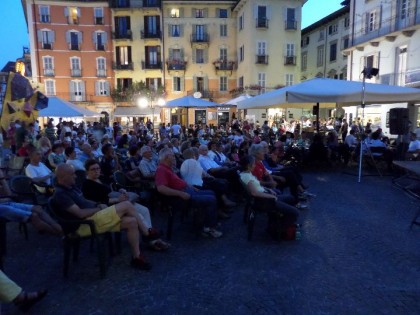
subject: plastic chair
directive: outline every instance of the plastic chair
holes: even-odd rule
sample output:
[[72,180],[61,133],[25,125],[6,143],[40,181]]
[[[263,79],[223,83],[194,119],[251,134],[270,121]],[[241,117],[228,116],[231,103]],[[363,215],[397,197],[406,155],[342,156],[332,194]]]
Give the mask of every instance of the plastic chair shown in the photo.
[[27,203],[30,204],[44,206],[48,203],[48,198],[46,194],[43,194],[36,189],[35,185],[31,178],[25,175],[15,175],[10,180],[10,188],[14,195],[13,199],[17,202]]

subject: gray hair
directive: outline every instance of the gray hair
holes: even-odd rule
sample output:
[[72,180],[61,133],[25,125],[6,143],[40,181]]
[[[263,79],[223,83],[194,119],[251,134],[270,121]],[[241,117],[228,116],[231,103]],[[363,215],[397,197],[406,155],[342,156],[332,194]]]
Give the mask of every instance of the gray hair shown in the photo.
[[186,160],[187,159],[191,159],[195,157],[195,154],[193,149],[192,148],[188,148],[184,150],[182,154],[183,154],[183,158]]
[[150,147],[148,145],[144,145],[140,150],[141,157],[145,152],[147,152],[152,151]]
[[248,154],[251,156],[256,156],[256,155],[258,152],[263,150],[264,149],[262,145],[260,144],[253,144],[249,147],[248,152]]
[[161,162],[166,159],[168,155],[174,154],[172,149],[170,148],[164,147],[166,148],[161,149],[159,152],[159,161]]

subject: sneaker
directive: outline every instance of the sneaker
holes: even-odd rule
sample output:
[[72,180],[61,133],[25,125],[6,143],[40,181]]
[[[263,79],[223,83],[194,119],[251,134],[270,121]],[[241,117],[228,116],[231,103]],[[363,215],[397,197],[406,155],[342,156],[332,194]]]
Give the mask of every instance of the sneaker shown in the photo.
[[140,256],[136,258],[132,258],[131,262],[130,264],[132,268],[143,270],[150,270],[151,268],[151,264],[146,260],[144,256],[140,255],[142,256]]
[[220,238],[223,234],[222,232],[212,228],[205,227],[202,232],[203,236],[208,237],[210,236],[214,238]]
[[296,208],[301,209],[299,210],[304,210],[309,208],[307,204],[299,202],[296,206]]

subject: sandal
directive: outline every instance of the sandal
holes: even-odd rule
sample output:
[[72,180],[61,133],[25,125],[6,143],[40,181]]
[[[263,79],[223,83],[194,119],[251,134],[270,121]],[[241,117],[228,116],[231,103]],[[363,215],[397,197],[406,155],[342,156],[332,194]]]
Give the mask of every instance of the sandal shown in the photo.
[[163,251],[167,250],[172,246],[168,243],[163,241],[164,240],[159,239],[149,242],[149,244],[150,248],[156,251]]
[[29,292],[29,293],[22,291],[20,295],[18,296],[18,300],[13,303],[23,312],[27,311],[35,304],[41,300],[47,295],[48,291],[44,289],[36,292]]

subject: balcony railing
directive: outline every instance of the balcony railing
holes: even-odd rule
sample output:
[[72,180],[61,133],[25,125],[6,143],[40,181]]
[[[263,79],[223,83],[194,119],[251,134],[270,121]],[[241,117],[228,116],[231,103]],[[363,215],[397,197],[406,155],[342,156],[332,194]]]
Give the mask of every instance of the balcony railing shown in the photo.
[[142,69],[145,70],[149,70],[162,69],[162,63],[161,61],[155,62],[157,63],[153,63],[146,61],[142,61]]
[[105,69],[97,69],[97,77],[105,77],[107,76],[106,71]]
[[285,23],[285,29],[288,30],[297,30],[297,21],[293,20],[286,20]]
[[268,29],[268,21],[270,21],[266,18],[257,18],[256,21],[256,28],[263,28]]
[[86,101],[86,95],[81,93],[70,93],[70,101],[75,102],[82,102]]
[[191,43],[209,43],[210,39],[209,34],[207,33],[193,33],[191,36]]
[[158,30],[154,32],[146,31],[141,31],[141,39],[161,39],[162,37],[161,31],[159,30]]
[[182,60],[176,59],[168,59],[166,62],[167,67],[168,71],[173,70],[178,70],[185,71],[186,69],[187,62]]
[[105,51],[105,45],[103,44],[97,44],[96,47],[97,50],[100,51]]
[[80,50],[80,45],[77,43],[70,43],[69,45],[69,49],[72,50]]
[[55,76],[55,72],[54,69],[44,69],[44,76],[52,77]]
[[225,71],[233,71],[236,67],[236,63],[235,61],[221,60],[217,60],[213,62],[214,67],[215,65],[215,70],[218,71],[220,70]]
[[380,82],[381,84],[390,85],[396,85],[414,87],[419,87],[420,85],[420,68],[418,69],[414,69],[408,70],[404,72],[395,73],[380,74],[379,76]]
[[127,30],[126,32],[120,32],[116,31],[112,32],[112,38],[115,39],[125,39],[132,40],[132,34],[131,30]]
[[285,56],[284,59],[284,65],[296,65],[296,56]]
[[121,8],[130,8],[130,0],[109,0],[109,7],[116,9]]
[[112,66],[112,69],[117,70],[133,70],[134,68],[134,66],[132,62],[130,62],[126,64],[116,63],[114,62]]
[[42,43],[42,48],[45,49],[51,50],[52,48],[52,43]]
[[194,93],[199,92],[201,93],[201,98],[208,99],[213,99],[214,95],[214,91],[201,89],[200,90],[197,89],[193,90],[187,91],[187,95],[194,95]]
[[138,8],[143,8],[147,9],[156,8],[160,9],[161,7],[161,0],[109,0],[109,7],[116,9]]
[[82,75],[82,70],[80,69],[71,69],[71,76],[74,77],[81,77]]
[[160,8],[161,6],[161,0],[143,0],[143,7],[146,8]]
[[256,62],[254,63],[259,64],[268,64],[268,57],[270,56],[266,55],[256,55]]

